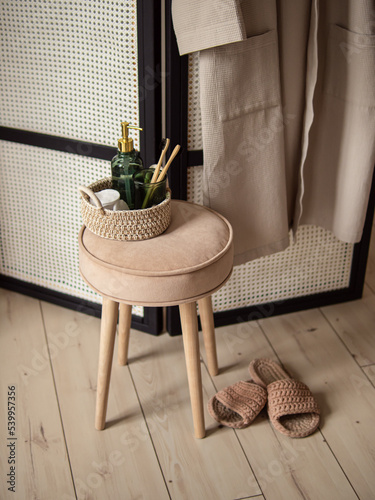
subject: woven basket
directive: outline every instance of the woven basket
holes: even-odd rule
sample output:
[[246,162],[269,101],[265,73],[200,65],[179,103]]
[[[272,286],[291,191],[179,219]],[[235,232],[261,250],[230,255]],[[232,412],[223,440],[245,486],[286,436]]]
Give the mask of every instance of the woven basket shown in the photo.
[[[95,182],[87,187],[78,187],[81,194],[81,212],[83,221],[87,228],[95,234],[104,238],[124,241],[141,240],[152,238],[161,234],[168,228],[171,218],[171,192],[168,187],[166,199],[160,204],[150,208],[137,210],[117,211],[108,210],[103,208],[99,199],[91,194],[106,189],[110,189],[112,186],[111,178],[109,177]],[[90,203],[90,195],[98,205],[96,207]]]

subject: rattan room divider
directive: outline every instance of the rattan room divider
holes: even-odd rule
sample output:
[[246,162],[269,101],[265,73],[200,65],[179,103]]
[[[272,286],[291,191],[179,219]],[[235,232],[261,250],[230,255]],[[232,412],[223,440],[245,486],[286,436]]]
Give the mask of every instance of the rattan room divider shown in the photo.
[[[0,286],[98,316],[100,312],[100,297],[85,285],[79,276],[77,238],[81,220],[78,188],[110,174],[110,160],[115,153],[121,123],[124,119],[145,129],[140,135],[134,134],[135,143],[147,165],[153,164],[159,153],[159,145],[163,132],[174,144],[182,144],[183,152],[175,161],[168,177],[173,197],[202,203],[202,177],[203,159],[199,105],[199,73],[196,55],[179,57],[171,19],[171,1],[141,0],[77,0],[73,2],[11,1],[1,2],[1,28],[2,40],[0,140],[1,157],[0,208]],[[230,281],[213,298],[216,325],[223,325],[355,299],[362,294],[375,197],[373,186],[362,241],[355,245],[342,243],[321,228],[309,226],[300,230],[297,242],[285,251],[236,267]],[[154,308],[147,309],[133,308],[133,326],[150,333],[158,334],[162,327],[162,310]],[[180,332],[178,311],[170,307],[167,311],[167,329],[172,335]]]
[[[235,267],[232,277],[222,289],[213,295],[212,299],[216,326],[236,323],[355,299],[361,296],[363,287],[375,201],[375,185],[373,181],[365,226],[361,242],[355,245],[342,242],[335,238],[329,231],[313,226],[303,226],[298,230],[296,242],[282,252],[255,260]],[[170,184],[174,195],[198,203],[203,203],[202,175],[203,163],[202,138],[199,98],[199,73],[198,54],[194,53],[187,56],[179,56],[171,19],[171,0],[166,3],[167,89],[167,131],[174,142],[181,141],[184,151],[172,172]],[[180,334],[178,311],[174,308],[169,308],[167,314],[168,331],[172,334]]]
[[[141,134],[133,134],[136,148],[140,149],[145,164],[154,164],[161,138],[161,53],[160,2],[149,0],[101,0],[65,2],[18,0],[1,2],[1,36],[2,40],[0,142],[1,154],[0,213],[1,235],[0,286],[94,315],[99,316],[101,297],[84,284],[79,274],[77,234],[82,223],[78,187],[110,175],[110,160],[116,154],[117,140],[121,135],[121,120],[144,128]],[[162,323],[162,312],[155,308],[145,309],[133,308],[133,326],[150,333],[159,333]]]

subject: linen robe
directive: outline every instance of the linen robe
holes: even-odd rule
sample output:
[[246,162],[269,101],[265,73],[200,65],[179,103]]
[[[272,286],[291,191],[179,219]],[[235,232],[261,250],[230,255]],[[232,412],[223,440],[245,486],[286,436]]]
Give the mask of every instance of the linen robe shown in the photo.
[[296,231],[300,224],[314,224],[330,230],[342,241],[354,243],[361,239],[370,190],[375,158],[375,0],[201,0],[172,0],[172,17],[180,54],[199,51],[199,69],[204,161],[204,203],[228,218],[234,229],[235,264],[241,264],[258,257],[283,250],[290,244],[289,230]]

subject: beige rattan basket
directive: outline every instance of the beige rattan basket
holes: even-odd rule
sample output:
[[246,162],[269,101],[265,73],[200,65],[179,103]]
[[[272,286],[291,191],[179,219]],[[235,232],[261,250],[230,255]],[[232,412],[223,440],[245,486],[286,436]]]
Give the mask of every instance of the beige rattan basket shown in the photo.
[[[120,211],[116,211],[108,210],[103,208],[100,201],[93,193],[112,187],[111,177],[108,177],[97,181],[87,187],[78,187],[81,194],[81,212],[83,221],[87,228],[95,234],[104,238],[126,241],[137,240],[142,240],[152,238],[161,234],[168,228],[171,218],[171,191],[167,188],[167,195],[165,200],[160,204],[147,209]],[[90,203],[90,196],[97,205],[96,207]]]

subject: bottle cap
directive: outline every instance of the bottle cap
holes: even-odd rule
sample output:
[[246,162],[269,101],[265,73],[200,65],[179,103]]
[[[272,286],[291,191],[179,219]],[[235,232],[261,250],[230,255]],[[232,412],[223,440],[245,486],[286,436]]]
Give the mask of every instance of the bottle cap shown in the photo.
[[118,140],[118,148],[120,152],[129,152],[133,150],[134,148],[133,143],[133,139],[128,137],[128,130],[129,128],[138,130],[142,130],[144,129],[138,127],[132,126],[127,122],[123,122],[121,123],[122,131],[122,136],[123,137]]

